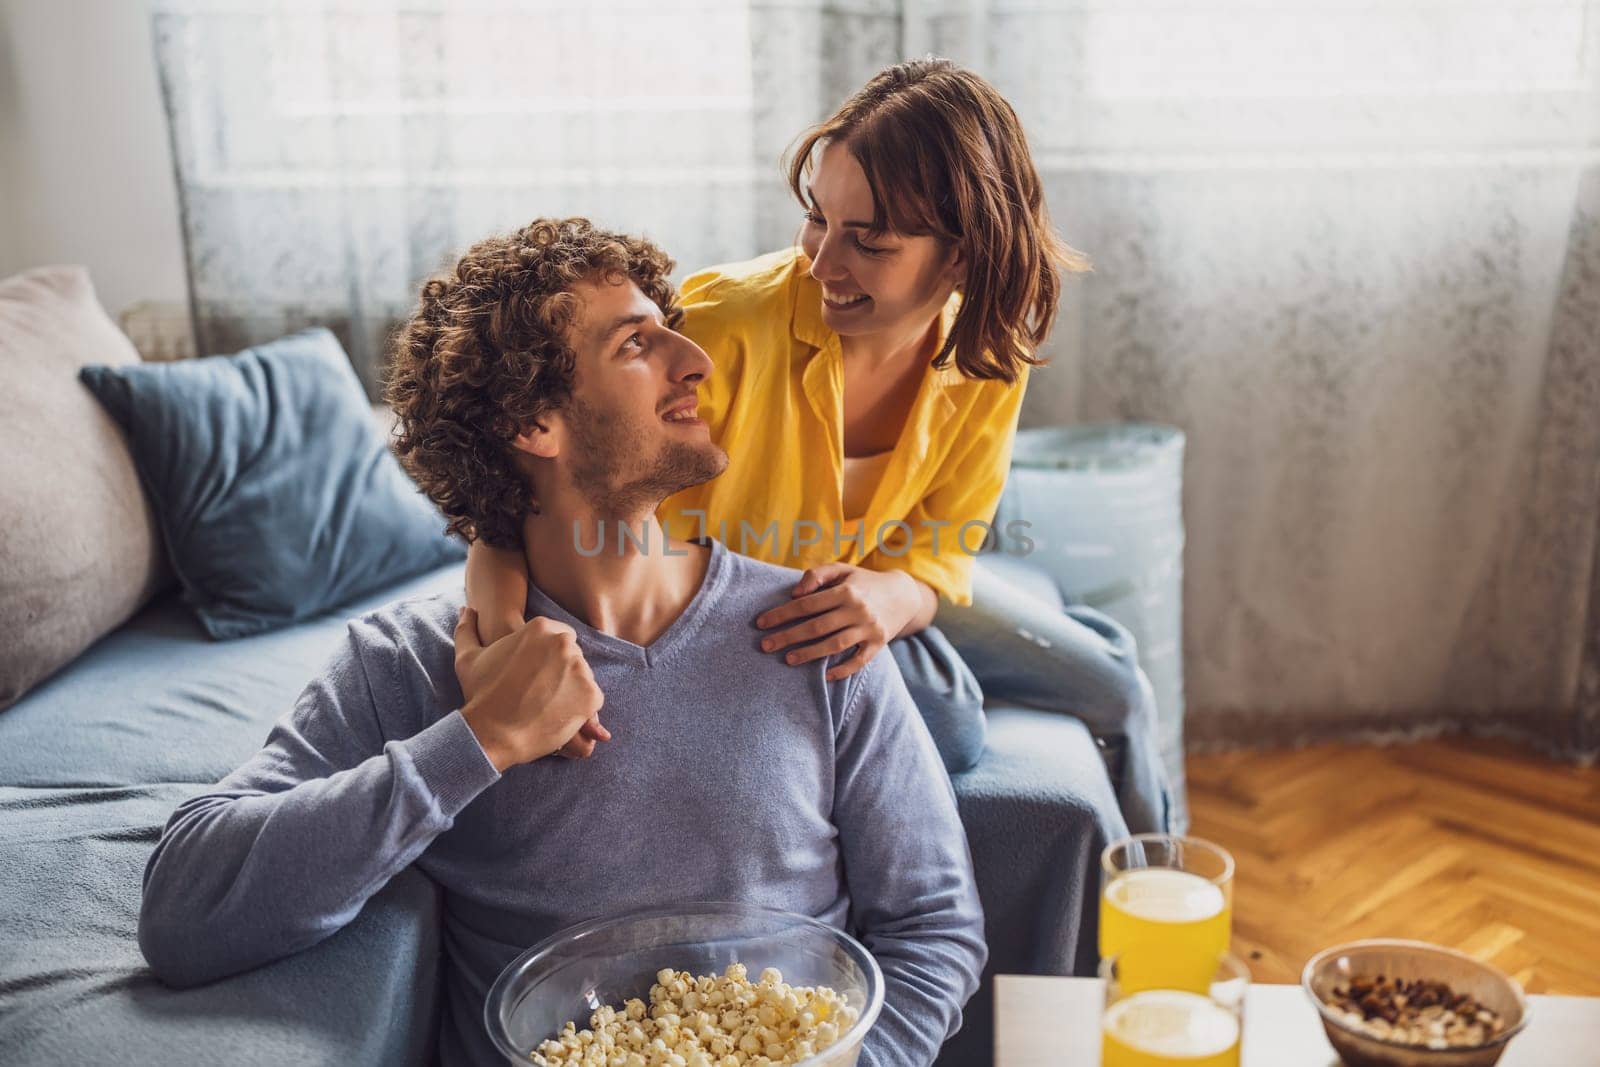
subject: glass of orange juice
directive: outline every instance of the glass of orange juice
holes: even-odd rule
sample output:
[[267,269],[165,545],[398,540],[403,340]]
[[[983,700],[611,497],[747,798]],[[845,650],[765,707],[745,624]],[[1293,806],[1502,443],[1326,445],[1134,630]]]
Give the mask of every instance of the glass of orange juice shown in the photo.
[[[1106,993],[1102,1018],[1101,1067],[1240,1067],[1244,1001],[1249,984],[1249,972],[1237,958],[1225,952],[1213,966],[1202,991],[1185,988],[1149,987],[1144,980],[1152,970],[1148,955],[1159,951],[1148,947],[1102,960],[1100,971]],[[1139,976],[1131,985],[1125,975]]]
[[1148,948],[1156,950],[1128,960],[1124,983],[1205,993],[1231,938],[1233,858],[1219,846],[1194,837],[1156,833],[1135,835],[1112,843],[1103,851],[1099,946],[1102,959]]

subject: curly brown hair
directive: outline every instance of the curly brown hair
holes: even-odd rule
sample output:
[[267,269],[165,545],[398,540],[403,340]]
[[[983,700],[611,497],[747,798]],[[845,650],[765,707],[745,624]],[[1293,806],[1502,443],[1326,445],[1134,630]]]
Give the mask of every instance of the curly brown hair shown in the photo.
[[667,279],[675,264],[661,249],[646,239],[600,229],[584,218],[539,219],[511,234],[489,238],[473,245],[450,272],[430,278],[422,287],[419,307],[395,334],[384,395],[399,419],[393,448],[404,468],[446,515],[450,532],[499,547],[520,548],[523,518],[538,508],[531,485],[519,467],[512,441],[546,413],[562,408],[571,399],[576,355],[566,336],[581,307],[572,287],[580,281],[631,279],[675,327],[681,317],[676,287]]

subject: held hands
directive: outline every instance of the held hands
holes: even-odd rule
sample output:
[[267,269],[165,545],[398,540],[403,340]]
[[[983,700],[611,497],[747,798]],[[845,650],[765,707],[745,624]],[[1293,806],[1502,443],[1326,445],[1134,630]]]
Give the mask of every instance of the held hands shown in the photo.
[[535,618],[508,636],[486,647],[480,643],[475,610],[463,607],[455,632],[456,670],[466,700],[461,712],[495,767],[503,773],[510,766],[533,761],[557,751],[581,758],[591,755],[597,742],[611,737],[596,717],[604,700],[570,626],[551,619]]
[[791,602],[758,615],[755,625],[766,630],[799,619],[807,620],[765,636],[761,646],[764,651],[778,651],[800,644],[784,656],[789,665],[800,665],[856,646],[855,655],[827,671],[826,679],[832,681],[855,674],[903,630],[918,612],[918,589],[915,580],[902,571],[881,572],[844,563],[832,562],[808,569],[791,592]]

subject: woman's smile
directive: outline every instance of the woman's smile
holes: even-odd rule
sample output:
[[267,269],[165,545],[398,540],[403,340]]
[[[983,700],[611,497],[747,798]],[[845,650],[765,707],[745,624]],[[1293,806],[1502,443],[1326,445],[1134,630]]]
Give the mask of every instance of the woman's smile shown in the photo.
[[826,306],[836,311],[849,310],[865,304],[871,299],[865,294],[853,293],[843,293],[824,286],[823,291],[823,300]]

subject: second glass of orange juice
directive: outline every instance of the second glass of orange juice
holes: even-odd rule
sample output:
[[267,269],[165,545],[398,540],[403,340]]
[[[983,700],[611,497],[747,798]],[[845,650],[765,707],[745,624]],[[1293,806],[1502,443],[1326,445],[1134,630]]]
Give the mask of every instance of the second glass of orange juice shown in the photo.
[[1129,988],[1206,990],[1231,939],[1233,858],[1223,849],[1202,839],[1165,834],[1140,834],[1114,842],[1103,851],[1099,944],[1102,959],[1139,951],[1122,978]]
[[[1102,1018],[1101,1067],[1240,1067],[1245,998],[1249,985],[1249,971],[1232,955],[1223,953],[1200,991],[1154,987],[1144,984],[1149,972],[1149,962],[1139,958],[1153,950],[1143,949],[1102,960],[1100,971],[1104,984],[1105,1008]],[[1138,988],[1128,988],[1128,975],[1139,975]]]

